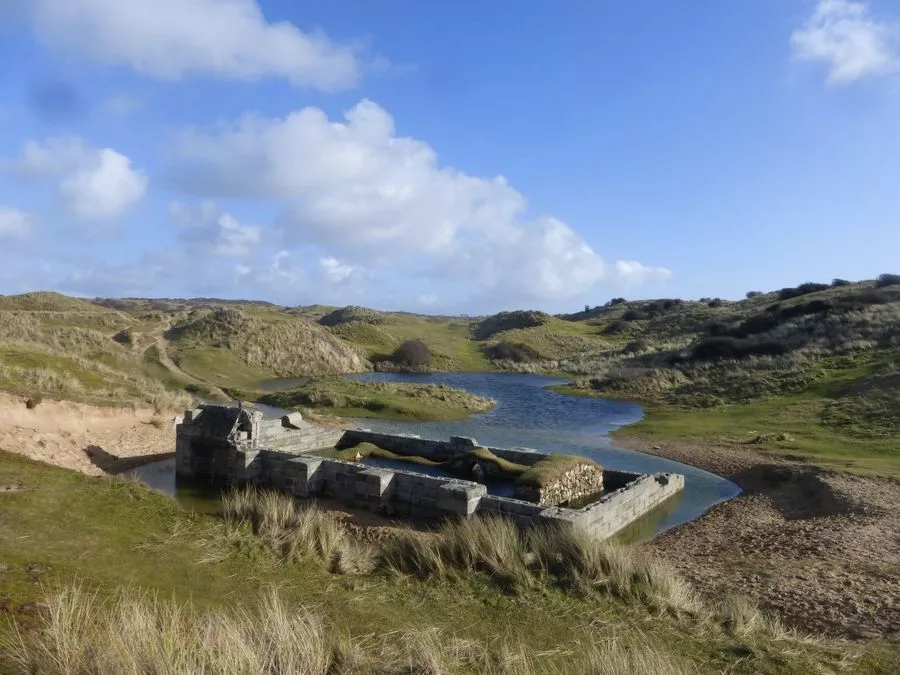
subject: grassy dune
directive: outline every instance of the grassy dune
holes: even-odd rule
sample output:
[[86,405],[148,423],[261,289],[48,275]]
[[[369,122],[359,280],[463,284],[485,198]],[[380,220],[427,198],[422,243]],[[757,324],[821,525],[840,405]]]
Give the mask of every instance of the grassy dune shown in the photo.
[[[900,475],[900,376],[900,286],[877,289],[868,283],[829,288],[782,300],[775,293],[723,306],[698,308],[689,303],[674,305],[655,318],[639,307],[642,317],[628,322],[630,343],[620,350],[555,363],[553,367],[574,377],[574,385],[555,388],[562,393],[619,397],[646,403],[648,415],[641,423],[621,429],[618,434],[670,439],[752,444],[756,449],[784,455],[802,456],[829,468]],[[620,306],[599,311],[592,321],[617,322],[628,310]]]
[[[250,393],[266,378],[333,375],[364,370],[408,340],[422,340],[433,355],[432,369],[457,371],[508,370],[566,375],[573,379],[572,386],[557,389],[562,393],[619,397],[644,402],[649,413],[644,421],[618,433],[686,439],[754,443],[760,449],[806,457],[835,468],[897,473],[900,450],[900,381],[896,365],[900,351],[900,285],[888,283],[807,284],[738,301],[617,300],[573,314],[553,316],[535,311],[508,312],[481,318],[425,316],[352,307],[281,307],[262,302],[210,300],[113,300],[92,302],[44,293],[0,298],[0,387],[23,393],[40,393],[86,400],[145,399],[184,391],[190,383],[164,366],[154,349],[156,332],[169,325],[167,353],[189,378]],[[321,406],[341,414],[422,419],[455,417],[479,410],[457,394],[424,389],[362,390],[334,379],[279,397],[287,405]],[[112,339],[121,330],[128,330],[132,345]]]
[[226,519],[181,511],[170,499],[129,481],[87,477],[0,452],[0,486],[17,486],[15,491],[0,492],[5,525],[0,530],[0,594],[5,612],[0,620],[0,672],[139,672],[182,672],[186,669],[243,672],[287,672],[293,667],[313,673],[439,673],[826,672],[889,672],[897,647],[879,643],[856,645],[798,638],[743,601],[706,599],[658,562],[639,554],[550,533],[525,537],[498,522],[480,521],[423,534],[404,531],[373,544],[332,514],[267,493],[234,496],[226,505]]
[[134,347],[121,339],[122,331],[130,331],[137,323],[134,317],[81,300],[50,293],[37,293],[0,298],[0,388],[10,392],[31,395],[38,394],[102,404],[119,404],[123,402],[150,402],[165,407],[184,405],[188,398],[178,393],[179,388],[161,380],[153,373],[146,372]]
[[309,408],[344,417],[438,420],[461,419],[475,413],[485,412],[495,405],[493,400],[446,386],[433,384],[409,384],[354,381],[337,378],[315,378],[303,386],[291,390],[260,395],[256,393],[240,393],[239,397],[252,399],[281,408]]

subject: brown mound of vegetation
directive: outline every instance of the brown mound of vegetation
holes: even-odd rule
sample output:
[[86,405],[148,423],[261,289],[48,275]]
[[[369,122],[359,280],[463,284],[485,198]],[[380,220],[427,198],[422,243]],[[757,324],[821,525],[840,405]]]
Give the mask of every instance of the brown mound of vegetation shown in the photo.
[[545,324],[551,319],[550,315],[539,311],[534,311],[518,310],[520,311],[501,312],[480,321],[473,326],[473,336],[478,340],[485,340],[498,333],[509,330],[537,327]]
[[330,327],[356,322],[374,325],[382,324],[386,322],[386,318],[383,313],[367,308],[356,306],[348,306],[332,311],[319,319],[319,324]]
[[248,315],[237,309],[218,308],[211,311],[192,312],[188,319],[170,331],[168,338],[181,344],[190,342],[196,345],[216,347],[232,351],[248,364],[284,377],[358,372],[366,369],[366,361],[359,352],[322,327],[303,317],[275,320],[268,320]]

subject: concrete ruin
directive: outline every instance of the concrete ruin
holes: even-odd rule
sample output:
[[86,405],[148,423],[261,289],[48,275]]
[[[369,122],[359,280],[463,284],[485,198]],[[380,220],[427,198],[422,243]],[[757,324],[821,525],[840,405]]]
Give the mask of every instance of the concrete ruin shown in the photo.
[[[424,457],[453,457],[479,448],[474,438],[452,437],[447,441],[426,440],[416,436],[384,434],[359,429],[331,430],[311,425],[296,413],[269,420],[253,409],[206,405],[186,413],[176,432],[176,470],[179,477],[275,488],[302,498],[328,497],[357,508],[369,509],[385,515],[426,519],[438,519],[486,514],[507,516],[523,527],[554,523],[584,528],[600,539],[612,536],[684,489],[684,477],[679,474],[639,474],[605,470],[599,478],[595,472],[576,471],[565,477],[565,484],[550,487],[547,495],[533,494],[526,500],[488,494],[486,486],[478,482],[417,472],[411,463],[409,470],[380,468],[362,463],[326,458],[315,454],[325,449],[354,447],[364,441],[400,455]],[[527,448],[487,448],[496,456],[528,467],[550,455]],[[605,490],[597,499],[580,508],[547,505],[547,499],[570,499],[596,487],[599,479]]]
[[196,409],[186,411],[181,421],[176,427],[176,474],[182,477],[228,483],[237,483],[250,481],[258,477],[257,459],[262,449],[277,450],[292,454],[302,453],[334,446],[344,434],[344,429],[330,429],[309,423],[297,412],[273,419],[265,419],[261,411],[240,405],[236,407],[216,405],[202,405]]

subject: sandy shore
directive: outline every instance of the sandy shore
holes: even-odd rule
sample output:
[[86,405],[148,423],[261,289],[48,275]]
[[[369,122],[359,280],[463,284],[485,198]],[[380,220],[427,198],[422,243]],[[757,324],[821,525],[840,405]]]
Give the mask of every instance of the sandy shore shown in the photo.
[[175,436],[172,417],[158,417],[156,423],[151,423],[155,416],[153,409],[137,407],[101,407],[71,402],[46,399],[34,409],[26,409],[24,397],[0,393],[0,449],[16,452],[36,460],[94,475],[117,471],[130,463],[128,458],[174,452]]
[[693,465],[729,478],[745,490],[739,497],[714,507],[701,518],[661,535],[647,545],[713,597],[735,592],[751,597],[801,630],[858,638],[900,638],[900,482],[890,479],[851,476],[825,471],[802,463],[774,460],[745,446],[681,445],[657,439],[616,439],[620,445]]

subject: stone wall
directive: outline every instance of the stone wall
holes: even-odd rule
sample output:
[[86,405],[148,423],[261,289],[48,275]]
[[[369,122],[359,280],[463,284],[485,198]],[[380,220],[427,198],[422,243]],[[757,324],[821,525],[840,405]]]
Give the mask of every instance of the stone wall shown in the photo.
[[260,470],[255,460],[261,449],[269,448],[291,453],[301,453],[334,446],[344,433],[342,429],[329,429],[306,422],[299,413],[292,413],[276,419],[265,419],[259,410],[212,405],[203,405],[196,409],[186,411],[182,421],[176,427],[176,474],[187,477],[240,482],[255,478]]
[[533,502],[489,495],[484,485],[459,479],[429,476],[411,471],[381,469],[354,462],[310,456],[300,456],[264,449],[259,454],[254,482],[265,487],[273,487],[303,498],[330,497],[357,508],[365,508],[382,514],[428,519],[471,516],[475,514],[507,516],[524,528],[549,523],[584,528],[600,539],[613,535],[685,487],[683,476],[676,474],[641,475],[615,472],[619,480],[631,478],[625,485],[583,508],[546,507]]
[[[535,501],[491,496],[483,484],[454,478],[430,476],[413,471],[376,468],[359,463],[319,457],[302,452],[331,446],[350,447],[364,440],[399,454],[446,458],[479,447],[474,439],[453,436],[448,442],[354,430],[342,432],[311,426],[296,414],[266,421],[258,411],[208,406],[187,413],[176,431],[176,465],[179,476],[209,476],[235,483],[249,483],[282,490],[302,498],[331,497],[357,508],[365,508],[383,514],[429,519],[482,515],[504,515],[524,528],[549,523],[586,529],[597,538],[608,538],[684,488],[684,477],[677,474],[642,475],[606,470],[599,477],[586,470],[568,472],[554,494],[539,495]],[[567,500],[591,487],[602,477],[608,492],[582,509],[540,505],[539,500]],[[549,455],[534,450],[489,448],[496,456],[530,466]]]
[[[347,430],[336,447],[349,448],[366,441],[398,455],[417,456],[435,460],[448,458],[468,452],[480,446],[474,439],[466,437],[451,437],[449,441],[436,441],[412,435],[398,435],[378,433],[365,430]],[[539,488],[530,486],[516,486],[516,498],[542,505],[557,505],[597,494],[603,489],[603,471],[589,464],[583,464],[575,467],[551,485]],[[524,466],[531,466],[544,459],[549,458],[550,454],[527,448],[503,448],[487,447],[496,456]]]
[[294,456],[272,451],[263,451],[260,456],[261,466],[255,482],[280,489],[302,498],[331,497],[356,508],[365,508],[387,515],[395,515],[431,519],[473,515],[477,509],[481,498],[486,496],[486,486],[468,481],[434,477],[409,471],[380,469],[353,462],[309,456]]
[[569,503],[600,493],[604,486],[604,478],[603,471],[592,464],[582,463],[575,466],[550,484],[542,487],[524,485],[518,486],[516,490],[516,495],[519,499],[543,505],[557,505]]

